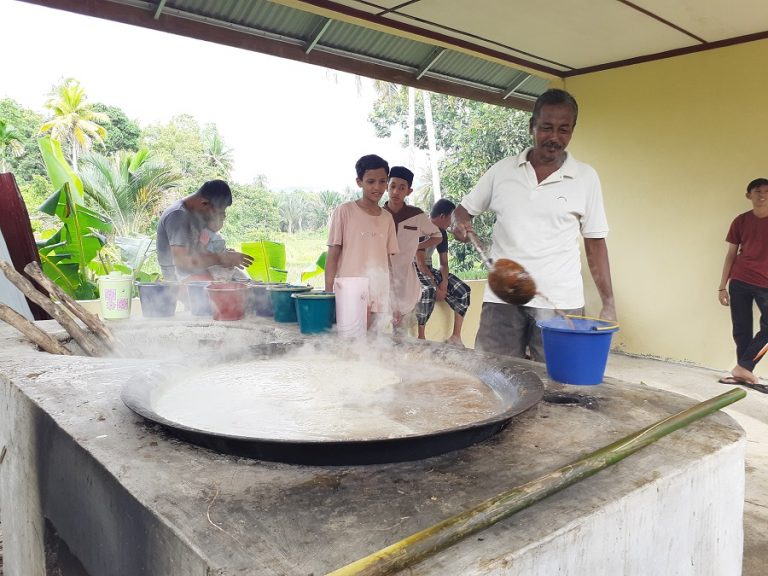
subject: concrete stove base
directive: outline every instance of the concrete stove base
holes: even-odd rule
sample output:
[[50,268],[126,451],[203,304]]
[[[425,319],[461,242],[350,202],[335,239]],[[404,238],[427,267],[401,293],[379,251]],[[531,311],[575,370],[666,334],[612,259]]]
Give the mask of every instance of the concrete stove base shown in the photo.
[[[68,549],[78,562],[69,562],[69,574],[112,575],[320,575],[342,566],[506,490],[537,477],[651,423],[694,404],[690,398],[612,380],[593,387],[563,386],[547,381],[544,366],[520,361],[540,374],[549,390],[595,396],[600,407],[543,402],[517,417],[501,434],[473,447],[421,461],[354,467],[304,467],[239,459],[180,442],[128,410],[120,400],[120,388],[127,379],[164,359],[107,359],[54,356],[38,352],[8,327],[0,330],[0,447],[7,450],[0,467],[0,512],[4,535],[5,574],[14,576],[46,574],[46,545]],[[738,576],[741,571],[745,436],[739,425],[720,412],[677,432],[608,469],[565,490],[418,565],[412,573],[428,575],[647,575]],[[234,334],[242,344],[286,337],[287,327],[264,321],[207,323],[178,317],[162,323],[134,319],[115,329],[145,325],[150,333],[169,325],[180,340],[196,332]],[[63,338],[52,321],[38,324]]]

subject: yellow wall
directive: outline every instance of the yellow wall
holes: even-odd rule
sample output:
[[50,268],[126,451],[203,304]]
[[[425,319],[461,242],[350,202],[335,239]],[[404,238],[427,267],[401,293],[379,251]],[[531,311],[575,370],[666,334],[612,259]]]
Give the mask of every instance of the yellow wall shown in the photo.
[[[465,315],[462,331],[462,341],[466,347],[473,348],[476,335],[479,325],[480,315],[482,307],[483,294],[486,282],[485,280],[467,280],[467,284],[471,287],[470,300],[470,306]],[[425,333],[426,339],[441,342],[445,341],[452,335],[454,317],[452,309],[444,302],[438,302],[426,326]],[[414,329],[413,335],[417,334]]]
[[[618,313],[622,327],[613,343],[629,353],[686,361],[714,368],[729,368],[735,363],[729,312],[716,301],[726,244],[724,240],[729,224],[736,215],[752,208],[744,195],[746,183],[757,177],[768,177],[768,77],[763,72],[768,61],[768,40],[731,47],[567,79],[565,88],[576,96],[581,110],[570,149],[576,157],[594,165],[601,177],[611,231],[608,240]],[[590,280],[587,312],[595,312],[598,300]],[[768,362],[761,372],[768,375]]]

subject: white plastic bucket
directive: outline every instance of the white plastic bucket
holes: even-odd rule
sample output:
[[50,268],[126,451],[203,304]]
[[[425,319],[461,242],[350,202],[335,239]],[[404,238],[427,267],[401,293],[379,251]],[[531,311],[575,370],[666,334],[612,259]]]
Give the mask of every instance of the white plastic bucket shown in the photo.
[[334,281],[334,287],[336,311],[336,324],[338,336],[353,338],[365,336],[367,332],[367,325],[369,294],[369,279],[364,277],[337,277]]
[[111,272],[106,276],[99,276],[98,281],[100,299],[100,312],[103,319],[118,319],[129,318],[131,311],[131,306],[133,279],[132,275],[127,274],[118,271]]

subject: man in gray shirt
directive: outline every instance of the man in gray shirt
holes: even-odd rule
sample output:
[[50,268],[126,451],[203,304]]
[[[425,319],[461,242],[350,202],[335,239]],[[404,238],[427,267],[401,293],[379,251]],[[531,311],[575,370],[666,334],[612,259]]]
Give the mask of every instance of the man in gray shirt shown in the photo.
[[162,214],[158,224],[156,242],[158,259],[164,281],[180,281],[193,279],[206,280],[212,279],[208,271],[210,266],[235,267],[246,267],[252,263],[252,258],[245,254],[231,250],[220,252],[209,252],[200,244],[200,236],[207,223],[215,217],[225,218],[226,208],[232,204],[232,195],[230,187],[222,180],[211,180],[203,184],[195,193],[173,203]]

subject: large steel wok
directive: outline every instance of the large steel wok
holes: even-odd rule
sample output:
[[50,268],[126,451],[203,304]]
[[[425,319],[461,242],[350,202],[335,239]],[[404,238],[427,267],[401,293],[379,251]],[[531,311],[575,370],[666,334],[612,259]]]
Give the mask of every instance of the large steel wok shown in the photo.
[[[469,374],[497,398],[498,409],[478,420],[399,436],[375,438],[315,439],[260,437],[222,432],[180,422],[166,416],[156,407],[158,394],[168,386],[176,386],[182,372],[172,365],[161,369],[146,371],[128,382],[122,392],[122,399],[128,407],[143,417],[162,426],[172,434],[184,440],[223,453],[265,460],[308,465],[344,465],[380,463],[420,459],[463,448],[486,439],[502,430],[514,416],[533,406],[542,399],[544,387],[541,380],[525,363],[508,357],[482,354],[469,350],[412,341],[389,341],[383,346],[369,345],[361,356],[361,342],[348,342],[329,337],[312,340],[313,352],[333,355],[348,362],[369,362],[373,355],[376,362],[394,366],[405,362],[422,367],[427,373],[431,370],[447,370]],[[307,344],[281,344],[252,345],[245,360],[250,363],[279,359],[294,359],[299,347],[305,353]],[[350,376],[341,372],[338,376],[340,383]],[[230,357],[227,369],[232,370]]]

